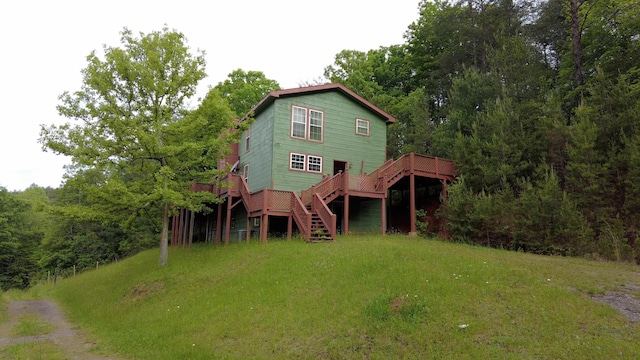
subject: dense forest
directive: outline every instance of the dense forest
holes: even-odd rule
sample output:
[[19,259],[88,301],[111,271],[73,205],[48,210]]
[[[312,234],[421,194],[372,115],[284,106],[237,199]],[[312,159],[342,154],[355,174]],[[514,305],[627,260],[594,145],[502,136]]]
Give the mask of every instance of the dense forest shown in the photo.
[[[640,182],[640,67],[640,4],[630,0],[552,0],[546,1],[470,0],[420,2],[418,19],[407,27],[404,43],[366,51],[342,50],[325,70],[322,81],[342,83],[396,117],[397,122],[388,128],[388,157],[413,152],[454,159],[461,176],[449,189],[447,204],[438,215],[445,219],[452,241],[537,253],[575,256],[640,263]],[[212,88],[196,109],[189,109],[185,100],[195,93],[195,84],[204,77],[204,64],[199,56],[187,53],[181,34],[165,30],[137,38],[125,28],[121,48],[107,48],[104,61],[92,53],[83,75],[83,90],[61,95],[60,114],[83,123],[75,127],[42,127],[42,148],[73,158],[61,189],[32,187],[16,194],[0,188],[0,287],[25,287],[48,271],[85,268],[124,257],[146,248],[166,242],[167,217],[176,206],[203,211],[213,199],[189,194],[187,184],[195,179],[211,179],[219,170],[211,166],[234,139],[234,118],[243,114],[267,92],[280,87],[258,71],[235,70],[227,80]]]

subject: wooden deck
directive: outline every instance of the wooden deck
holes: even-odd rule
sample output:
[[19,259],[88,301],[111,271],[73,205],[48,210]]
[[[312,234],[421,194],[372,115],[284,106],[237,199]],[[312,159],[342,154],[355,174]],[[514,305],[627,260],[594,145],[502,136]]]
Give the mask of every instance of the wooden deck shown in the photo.
[[[339,197],[355,196],[360,197],[386,199],[389,188],[405,177],[410,177],[412,184],[415,176],[438,179],[443,182],[443,193],[446,199],[446,183],[454,181],[456,175],[454,163],[450,160],[410,153],[396,160],[389,160],[372,173],[359,175],[341,172],[333,176],[326,176],[318,183],[298,194],[296,192],[270,189],[264,189],[254,192],[250,192],[246,182],[240,174],[229,173],[221,182],[219,186],[194,182],[191,191],[208,191],[225,200],[229,211],[242,202],[250,219],[260,217],[260,240],[266,241],[269,216],[289,216],[288,236],[291,236],[292,221],[294,221],[307,242],[333,240],[336,235],[336,215],[332,213],[327,205]],[[175,229],[172,233],[172,244],[181,242],[174,241],[174,237],[184,237],[188,232],[184,229]],[[227,218],[225,243],[229,241],[230,224]],[[174,227],[180,227],[188,222],[183,219],[174,221]],[[221,221],[218,221],[217,241],[219,240]],[[415,219],[415,203],[411,210],[411,217]],[[415,197],[415,186],[411,184],[412,198]],[[345,219],[345,231],[348,232],[348,219]],[[382,231],[384,232],[385,223],[383,218]],[[412,231],[415,232],[415,224],[412,224]],[[348,214],[347,204],[344,213]]]

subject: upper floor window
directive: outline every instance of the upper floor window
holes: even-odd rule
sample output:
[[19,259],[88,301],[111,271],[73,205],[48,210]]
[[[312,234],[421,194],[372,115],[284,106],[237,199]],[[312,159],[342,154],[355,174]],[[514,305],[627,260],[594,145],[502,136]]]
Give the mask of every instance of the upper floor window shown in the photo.
[[248,182],[249,176],[249,164],[245,164],[243,170],[243,176],[245,181]]
[[303,139],[321,142],[323,141],[323,118],[324,114],[320,111],[297,106],[292,106],[291,131],[291,136],[294,138]]
[[250,137],[251,135],[250,130],[248,130],[246,131],[245,140],[245,152],[249,152],[250,146]]
[[360,119],[356,119],[356,134],[358,135],[369,136],[369,122],[368,120]]

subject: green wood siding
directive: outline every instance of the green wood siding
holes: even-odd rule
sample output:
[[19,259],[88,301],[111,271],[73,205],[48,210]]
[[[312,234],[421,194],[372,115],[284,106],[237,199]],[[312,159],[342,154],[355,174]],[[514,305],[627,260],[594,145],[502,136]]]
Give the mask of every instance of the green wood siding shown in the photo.
[[349,233],[354,234],[381,233],[381,216],[382,212],[381,208],[382,204],[380,199],[366,199],[351,197],[350,199],[349,212]]
[[[273,125],[273,153],[272,173],[275,189],[299,191],[308,188],[321,180],[323,174],[333,174],[333,160],[346,161],[351,164],[349,172],[359,174],[361,170],[365,172],[372,172],[385,162],[386,131],[386,123],[375,114],[338,92],[321,93],[277,99],[274,104],[269,110],[275,109],[275,116]],[[291,137],[291,112],[292,106],[300,106],[324,112],[323,143],[297,139]],[[323,163],[322,174],[290,170],[289,166],[290,156],[292,152],[322,157]],[[370,121],[370,136],[361,136],[355,134],[356,117]],[[252,131],[252,141],[256,140]],[[254,126],[260,122],[259,118]]]
[[274,146],[273,135],[274,109],[272,106],[258,115],[250,129],[250,147],[248,152],[245,152],[244,141],[246,137],[246,132],[241,136],[240,157],[240,164],[239,171],[243,171],[245,164],[249,164],[249,188],[252,192],[271,187],[272,171],[274,170],[273,163],[273,152]]

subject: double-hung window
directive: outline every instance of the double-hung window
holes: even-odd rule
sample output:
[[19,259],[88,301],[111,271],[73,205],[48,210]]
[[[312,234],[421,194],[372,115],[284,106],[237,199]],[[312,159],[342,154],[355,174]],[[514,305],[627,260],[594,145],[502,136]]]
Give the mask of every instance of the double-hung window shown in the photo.
[[356,122],[356,134],[358,135],[369,136],[369,120],[359,119],[357,117]]
[[251,137],[250,129],[246,131],[245,136],[245,153],[248,152],[249,152],[250,148],[250,135]]
[[293,106],[291,136],[295,138],[299,138],[304,139],[306,138],[307,110],[308,109]]
[[302,154],[298,153],[290,153],[290,170],[313,172],[314,173],[322,173],[322,157],[318,156]]
[[291,153],[290,158],[290,169],[294,170],[298,170],[305,171],[306,155],[297,153]]
[[312,172],[321,173],[322,171],[322,158],[317,156],[309,155],[308,156],[307,171]]
[[323,121],[324,113],[321,111],[310,109],[298,106],[292,106],[291,129],[291,137],[301,139],[322,142],[323,140]]

